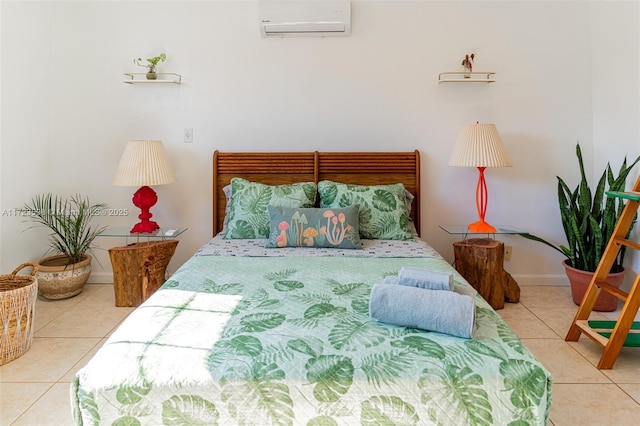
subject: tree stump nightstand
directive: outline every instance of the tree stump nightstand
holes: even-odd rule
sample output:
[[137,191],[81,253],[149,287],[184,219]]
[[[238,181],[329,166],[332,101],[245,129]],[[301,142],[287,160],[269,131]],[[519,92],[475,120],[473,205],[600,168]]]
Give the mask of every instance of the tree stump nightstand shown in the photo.
[[137,307],[159,288],[165,281],[166,270],[178,244],[178,240],[165,240],[134,243],[126,246],[110,248],[109,253],[113,270],[114,281],[115,301],[116,306]]
[[520,297],[520,289],[517,283],[508,272],[504,270],[503,264],[504,258],[504,246],[502,242],[487,238],[472,238],[454,243],[455,268],[482,296],[494,309],[503,309],[505,301],[513,303],[518,302]]
[[156,291],[165,281],[166,270],[178,244],[178,240],[166,238],[177,237],[189,228],[159,229],[150,233],[131,233],[129,229],[114,227],[100,234],[101,237],[114,237],[123,238],[127,241],[134,239],[134,243],[108,249],[113,272],[115,299],[115,305],[119,307],[137,307]]

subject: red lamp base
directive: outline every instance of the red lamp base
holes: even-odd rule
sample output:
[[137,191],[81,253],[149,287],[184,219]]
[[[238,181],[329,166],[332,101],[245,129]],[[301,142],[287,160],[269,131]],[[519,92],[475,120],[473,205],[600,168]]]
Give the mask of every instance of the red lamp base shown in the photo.
[[141,212],[139,216],[140,222],[134,225],[130,232],[133,233],[150,233],[160,228],[156,222],[148,220],[153,216],[150,212],[150,208],[156,204],[158,198],[156,192],[148,186],[142,186],[133,195],[132,201],[135,206],[141,209]]
[[159,225],[154,221],[150,221],[146,220],[148,221],[142,221],[138,223],[131,229],[130,233],[151,233],[157,229],[159,229]]

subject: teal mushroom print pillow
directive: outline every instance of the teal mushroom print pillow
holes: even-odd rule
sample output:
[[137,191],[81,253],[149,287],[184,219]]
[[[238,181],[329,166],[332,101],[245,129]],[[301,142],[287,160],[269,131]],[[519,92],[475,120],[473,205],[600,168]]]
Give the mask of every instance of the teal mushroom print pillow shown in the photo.
[[405,188],[402,183],[387,185],[376,185],[370,186],[346,184],[330,181],[320,181],[317,186],[320,197],[320,207],[325,208],[345,207],[356,204],[360,204],[359,215],[359,227],[360,237],[367,239],[413,240],[413,234],[410,223],[409,209],[407,208]]
[[344,208],[330,208],[326,209],[310,208],[294,208],[269,205],[268,209],[270,218],[270,231],[269,240],[266,247],[272,248],[281,247],[314,247],[352,249],[362,249],[359,234],[359,205],[355,205]]
[[272,205],[297,208],[314,207],[317,188],[315,182],[306,182],[275,186],[254,182],[241,178],[231,178],[231,197],[228,215],[227,228],[224,238],[229,239],[246,239],[269,238],[269,217],[268,206]]

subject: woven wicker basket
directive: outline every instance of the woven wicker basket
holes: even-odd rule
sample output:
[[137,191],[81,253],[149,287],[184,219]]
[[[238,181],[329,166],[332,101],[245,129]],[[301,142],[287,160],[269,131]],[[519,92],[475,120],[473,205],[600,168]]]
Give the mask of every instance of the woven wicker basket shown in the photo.
[[[37,296],[37,280],[35,275],[39,266],[35,263],[23,263],[10,274],[6,275],[0,275],[0,329],[2,333],[0,337],[0,365],[3,365],[23,355],[31,346],[33,334],[35,304]],[[18,271],[30,265],[33,269],[30,275],[17,275]]]

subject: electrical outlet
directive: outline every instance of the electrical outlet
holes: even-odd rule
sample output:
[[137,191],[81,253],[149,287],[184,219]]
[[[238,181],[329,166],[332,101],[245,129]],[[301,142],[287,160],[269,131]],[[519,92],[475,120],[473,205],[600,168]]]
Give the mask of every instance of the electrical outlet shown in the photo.
[[511,246],[505,246],[504,249],[504,260],[510,260],[512,255],[512,251],[513,247]]
[[192,143],[193,141],[193,128],[185,128],[184,131],[184,143]]

